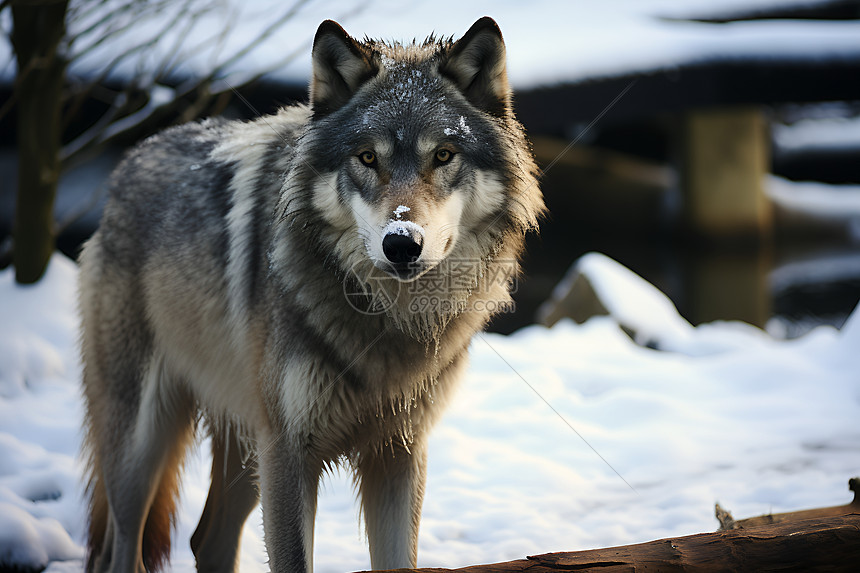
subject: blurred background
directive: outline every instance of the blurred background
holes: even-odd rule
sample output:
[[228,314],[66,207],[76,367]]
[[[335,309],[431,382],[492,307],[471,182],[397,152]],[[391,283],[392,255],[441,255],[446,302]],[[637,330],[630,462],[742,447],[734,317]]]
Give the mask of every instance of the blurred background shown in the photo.
[[[39,235],[73,258],[98,223],[105,179],[127,146],[168,125],[214,114],[246,119],[307,98],[311,40],[318,24],[327,17],[337,20],[353,35],[408,41],[430,34],[460,36],[479,16],[492,15],[504,33],[517,113],[533,142],[549,212],[539,236],[531,237],[516,295],[517,312],[497,317],[490,330],[506,333],[540,319],[536,313],[574,262],[587,251],[603,251],[663,290],[692,324],[739,318],[781,337],[793,338],[820,324],[841,325],[860,297],[860,0],[656,0],[550,1],[441,4],[437,2],[221,0],[73,0],[40,3],[7,1],[0,3],[0,239],[3,265],[40,257]],[[16,215],[36,237],[10,238]]]

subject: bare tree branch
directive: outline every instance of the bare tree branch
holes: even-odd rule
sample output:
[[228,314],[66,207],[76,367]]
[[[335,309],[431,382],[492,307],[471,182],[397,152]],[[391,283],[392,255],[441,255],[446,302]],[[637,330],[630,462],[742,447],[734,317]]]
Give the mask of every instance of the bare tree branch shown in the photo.
[[[309,39],[297,47],[285,57],[264,69],[262,69],[247,75],[236,82],[231,82],[232,85],[226,83],[221,89],[212,91],[213,95],[230,92],[243,86],[251,84],[278,69],[285,67],[297,58],[306,53],[307,53],[312,43],[312,39]],[[362,13],[369,7],[370,3],[357,4],[353,9],[339,15],[337,18],[340,21],[345,21]]]
[[[204,75],[190,79],[175,88],[172,99],[153,98],[155,91],[167,89],[163,82],[175,75],[182,60],[180,47],[204,13],[191,13],[194,3],[189,1],[166,28],[147,40],[138,43],[116,56],[87,87],[75,96],[80,100],[90,96],[94,87],[101,84],[125,61],[157,43],[182,24],[175,42],[155,71],[149,74],[138,73],[126,89],[116,95],[109,109],[88,129],[63,147],[60,158],[65,166],[87,154],[119,139],[132,138],[135,134],[145,132],[157,124],[171,118],[183,121],[199,116],[215,98],[220,98],[223,104],[226,95],[233,89],[224,84],[213,90],[213,83],[256,47],[279,30],[307,4],[310,0],[296,0],[291,6],[247,43]],[[271,66],[244,77],[236,84],[243,86],[290,62],[308,50],[306,43]],[[220,31],[194,46],[198,50],[213,42],[220,46],[225,45],[233,23],[229,19]],[[139,0],[131,0],[121,7],[130,9]]]
[[[71,13],[69,19],[69,25],[74,26],[77,21],[84,21],[92,14],[98,15],[97,19],[86,27],[71,34],[67,41],[70,48],[74,48],[75,44],[95,32],[99,32],[99,38],[108,39],[114,34],[114,30],[118,25],[119,17],[125,12],[130,11],[136,8],[140,9],[141,2],[138,0],[131,0],[123,5],[117,7],[112,10],[108,10],[99,15],[97,10],[109,2],[103,0],[98,2],[78,4],[78,6],[90,6],[90,10],[79,14]],[[82,49],[77,51],[80,56],[86,49]],[[102,26],[109,26],[109,30],[102,30]]]
[[239,11],[236,7],[225,20],[225,24],[218,32],[207,37],[193,46],[183,46],[181,53],[178,48],[173,59],[176,63],[164,71],[161,77],[168,77],[175,74],[182,62],[194,54],[198,54],[211,45],[215,46],[212,52],[212,58],[209,68],[216,67],[221,54],[225,47],[232,28],[230,22],[236,21],[239,16]]
[[[97,77],[89,81],[87,87],[75,94],[75,100],[70,106],[70,112],[66,114],[65,125],[74,116],[96,87],[102,85],[107,78],[124,62],[133,56],[153,46],[179,24],[190,10],[192,2],[183,6],[177,18],[173,19],[166,27],[147,40],[135,45],[113,58]],[[139,72],[122,93],[115,96],[110,108],[96,123],[102,129],[106,128],[105,118],[112,120],[122,116],[128,109],[117,105],[119,100],[115,99],[122,95],[121,106],[126,106],[132,100],[130,92],[148,91],[158,78],[152,78],[145,87],[140,85],[143,74]],[[73,147],[80,147],[87,139],[80,139],[86,135],[94,133],[90,128],[85,135],[79,136],[76,140],[82,140]],[[135,0],[131,3],[141,3],[139,0]],[[62,152],[64,162],[66,153]]]
[[[69,20],[73,27],[76,21],[84,21],[91,15],[98,16],[96,20],[80,30],[73,29],[68,41],[71,52],[76,43],[93,34],[98,37],[90,45],[76,50],[72,57],[78,59],[84,56],[97,47],[116,38],[133,27],[138,26],[146,19],[170,9],[177,4],[168,0],[129,0],[99,15],[96,9]],[[110,4],[110,1],[101,0],[93,5],[96,8]],[[198,6],[190,0],[183,3],[183,9],[187,9],[192,6]],[[204,7],[196,10],[200,11],[208,9]]]
[[97,141],[114,120],[118,117],[127,104],[127,98],[125,92],[121,92],[116,98],[112,107],[100,117],[96,123],[75,139],[62,147],[60,154],[60,160],[64,165],[69,163],[73,157],[80,154],[85,147]]
[[86,200],[75,205],[73,209],[68,212],[62,219],[56,222],[55,226],[57,235],[61,234],[77,221],[86,215],[87,213],[96,208],[99,203],[107,194],[107,185],[103,184],[98,186],[94,192],[90,193]]
[[[158,66],[158,68],[154,75],[154,78],[162,78],[175,69],[175,66],[171,66],[171,62],[176,62],[177,66],[180,61],[179,57],[182,46],[199,20],[206,12],[196,12],[191,14],[182,30],[177,35],[171,49],[167,50],[165,58]],[[231,27],[230,22],[225,22],[221,33],[228,34]]]
[[297,0],[282,16],[274,21],[256,37],[251,41],[247,43],[245,47],[239,50],[232,56],[215,68],[208,74],[207,78],[211,79],[220,75],[228,68],[238,61],[245,57],[249,52],[267,39],[288,21],[295,16],[302,7],[310,1],[308,0]]

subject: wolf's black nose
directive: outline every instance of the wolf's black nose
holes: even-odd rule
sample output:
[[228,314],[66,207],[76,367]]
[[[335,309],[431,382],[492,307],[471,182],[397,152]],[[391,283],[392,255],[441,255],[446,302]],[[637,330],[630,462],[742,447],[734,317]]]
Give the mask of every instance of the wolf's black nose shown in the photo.
[[422,251],[422,246],[420,237],[414,238],[407,234],[389,233],[384,236],[382,244],[384,253],[387,259],[392,263],[396,265],[403,265],[413,262],[418,259]]

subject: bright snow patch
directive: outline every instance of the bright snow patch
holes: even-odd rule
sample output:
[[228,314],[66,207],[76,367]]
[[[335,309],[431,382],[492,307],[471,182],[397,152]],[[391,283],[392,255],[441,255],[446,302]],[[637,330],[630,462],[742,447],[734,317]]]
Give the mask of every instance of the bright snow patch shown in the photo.
[[411,210],[409,207],[403,205],[399,205],[393,212],[393,213],[398,220],[401,219],[403,213],[407,212]]
[[426,234],[424,228],[420,225],[411,221],[396,220],[392,220],[383,228],[382,235],[384,236],[390,234],[394,234],[406,236],[412,232],[422,237]]
[[[603,256],[591,255],[580,263],[606,302],[612,316],[595,318],[580,326],[564,319],[551,329],[533,326],[509,336],[479,334],[472,346],[472,365],[466,381],[431,439],[429,477],[419,547],[419,566],[452,567],[517,558],[536,553],[625,544],[717,529],[712,506],[717,500],[737,517],[847,503],[847,478],[860,474],[860,391],[857,384],[860,367],[860,312],[855,311],[841,332],[826,326],[790,342],[774,340],[755,328],[738,323],[715,323],[694,328],[682,322],[664,296],[633,274]],[[82,465],[76,461],[80,436],[79,366],[76,356],[75,265],[56,255],[43,282],[34,287],[15,286],[10,269],[0,273],[0,387],[7,389],[0,396],[0,557],[23,565],[40,566],[47,560],[74,559],[70,563],[53,562],[48,572],[81,571],[85,510],[81,495]],[[322,573],[370,568],[348,477],[341,472],[324,479],[316,529],[316,569]],[[172,558],[174,572],[194,571],[188,540],[202,509],[208,485],[208,444],[192,453],[187,469]],[[243,538],[241,571],[266,571],[259,509],[249,519]],[[665,337],[678,329],[672,353],[652,350],[634,344],[617,326],[622,317]],[[571,426],[615,469],[600,459]]]
[[7,562],[43,567],[50,561],[82,558],[83,510],[81,504],[80,466],[76,462],[81,415],[78,387],[79,370],[77,356],[76,265],[64,257],[55,254],[43,280],[35,286],[22,287],[14,284],[14,270],[0,272],[0,407],[0,564]]

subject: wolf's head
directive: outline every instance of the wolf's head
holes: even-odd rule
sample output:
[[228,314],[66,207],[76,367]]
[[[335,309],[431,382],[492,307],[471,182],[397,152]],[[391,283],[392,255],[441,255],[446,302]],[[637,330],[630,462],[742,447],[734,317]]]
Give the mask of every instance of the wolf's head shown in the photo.
[[389,44],[375,41],[356,42],[336,22],[324,21],[315,37],[313,51],[313,78],[310,90],[316,152],[309,155],[322,179],[316,186],[315,204],[332,225],[343,228],[354,225],[374,266],[402,280],[411,280],[425,273],[454,252],[462,233],[501,215],[508,198],[507,178],[518,176],[510,170],[511,150],[506,123],[513,121],[505,62],[505,48],[500,30],[491,18],[482,18],[457,42],[429,39],[420,45]]
[[310,205],[324,223],[329,248],[343,268],[375,269],[400,281],[430,280],[442,262],[454,258],[480,261],[473,271],[479,274],[493,256],[518,256],[525,231],[534,227],[543,205],[530,148],[512,110],[502,34],[493,19],[481,18],[457,41],[428,38],[424,43],[405,44],[353,39],[334,21],[323,22],[315,37],[313,49],[313,75],[310,91],[311,120],[297,150],[296,167],[302,181],[293,184],[310,192]]

